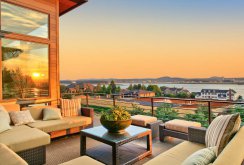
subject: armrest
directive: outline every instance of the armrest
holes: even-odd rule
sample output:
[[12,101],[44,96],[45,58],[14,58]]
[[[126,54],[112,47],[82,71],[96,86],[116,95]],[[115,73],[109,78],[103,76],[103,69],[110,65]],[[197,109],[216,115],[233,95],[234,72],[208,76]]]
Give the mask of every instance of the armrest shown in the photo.
[[189,141],[198,143],[205,144],[205,137],[206,131],[207,129],[203,127],[189,127],[188,130],[188,139]]
[[82,107],[81,110],[81,114],[82,116],[91,117],[93,121],[94,115],[94,109],[92,108],[86,107]]

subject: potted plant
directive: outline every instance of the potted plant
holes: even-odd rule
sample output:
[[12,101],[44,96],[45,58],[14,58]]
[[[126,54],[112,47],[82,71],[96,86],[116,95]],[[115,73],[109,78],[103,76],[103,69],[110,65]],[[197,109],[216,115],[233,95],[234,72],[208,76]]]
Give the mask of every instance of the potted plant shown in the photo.
[[116,106],[110,110],[106,112],[103,112],[101,117],[100,120],[101,124],[109,131],[107,132],[114,133],[124,133],[126,128],[130,126],[132,121],[130,113],[127,111],[125,107]]

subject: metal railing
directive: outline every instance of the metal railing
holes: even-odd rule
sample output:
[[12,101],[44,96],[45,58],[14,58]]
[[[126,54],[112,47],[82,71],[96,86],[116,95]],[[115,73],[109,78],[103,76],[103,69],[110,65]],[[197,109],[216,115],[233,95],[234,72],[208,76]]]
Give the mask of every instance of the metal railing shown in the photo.
[[[128,106],[128,104],[139,103],[136,105],[143,107],[144,110],[148,112],[146,113],[154,116],[161,104],[163,104],[181,105],[180,107],[182,107],[182,105],[185,105],[196,108],[200,105],[201,105],[207,109],[207,124],[210,124],[213,119],[213,117],[215,117],[220,114],[224,113],[228,113],[227,111],[217,112],[213,111],[213,109],[217,109],[219,107],[225,109],[232,109],[227,107],[227,106],[236,105],[244,105],[244,103],[244,102],[231,101],[211,100],[203,99],[181,98],[159,97],[144,97],[138,98],[140,97],[130,98],[129,100],[122,97],[122,95],[118,94],[114,94],[108,95],[104,93],[99,93],[83,92],[81,93],[64,93],[61,95],[69,94],[75,96],[73,97],[81,96],[82,94],[84,102],[82,103],[86,105],[86,106],[90,106],[94,105],[103,107],[104,106],[109,107],[118,105],[125,104],[130,108],[133,108]],[[185,114],[189,114],[189,111],[195,111],[190,113],[195,114],[193,113],[197,111],[196,110],[192,110],[193,108],[187,111],[186,107],[183,114],[183,112],[177,112],[179,116],[179,118],[184,118]],[[100,97],[104,97],[103,98],[100,102],[97,101],[101,99]],[[173,109],[177,109],[177,105],[176,107],[173,107]],[[95,98],[99,95],[99,99]],[[142,105],[142,103],[146,103],[146,105]],[[243,107],[243,113],[244,115],[244,106]]]

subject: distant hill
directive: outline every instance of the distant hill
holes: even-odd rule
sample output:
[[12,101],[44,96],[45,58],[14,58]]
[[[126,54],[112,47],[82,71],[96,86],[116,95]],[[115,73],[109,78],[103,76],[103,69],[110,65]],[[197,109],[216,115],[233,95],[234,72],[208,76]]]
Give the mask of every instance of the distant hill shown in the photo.
[[186,78],[174,77],[164,76],[166,77],[155,78],[151,78],[133,79],[116,79],[112,78],[106,79],[87,79],[69,80],[61,80],[61,83],[64,84],[69,84],[73,82],[79,83],[81,82],[86,83],[90,83],[94,84],[101,83],[103,84],[110,83],[112,79],[113,80],[117,83],[187,83],[185,84],[190,83],[188,84],[195,83],[206,83],[213,84],[217,83],[224,84],[243,84],[244,86],[244,78],[230,78],[220,77],[214,76],[216,77],[202,78]]

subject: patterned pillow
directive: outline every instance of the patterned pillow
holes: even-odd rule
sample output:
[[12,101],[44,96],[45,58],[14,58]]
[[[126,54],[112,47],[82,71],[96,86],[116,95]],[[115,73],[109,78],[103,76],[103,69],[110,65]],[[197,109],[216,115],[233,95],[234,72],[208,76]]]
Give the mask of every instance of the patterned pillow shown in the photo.
[[215,147],[208,147],[210,148],[205,148],[195,152],[187,158],[184,161],[181,165],[207,165],[213,162],[216,158],[215,151]]
[[81,100],[79,99],[61,99],[61,112],[63,117],[76,116],[80,115],[81,111],[80,108],[81,110]]
[[16,127],[17,126],[22,125],[35,122],[31,115],[29,110],[24,110],[26,111],[14,111],[9,113],[10,115],[10,117]]
[[55,120],[62,119],[61,112],[62,111],[58,108],[54,108],[50,107],[51,108],[44,108],[43,111],[43,120]]
[[5,108],[1,105],[0,106],[0,117],[6,118],[5,119],[8,121],[9,125],[11,121],[10,118],[9,114]]
[[207,165],[211,163],[216,159],[215,148],[216,147],[208,147],[210,148],[205,148],[198,151],[197,151],[191,155],[186,159],[184,161],[181,165]]
[[236,132],[240,129],[240,122],[241,124],[240,114],[234,114],[232,115],[222,115],[215,118],[210,125],[207,130],[205,138],[205,142],[207,147],[217,147],[216,152],[217,157],[222,151],[231,139]]

